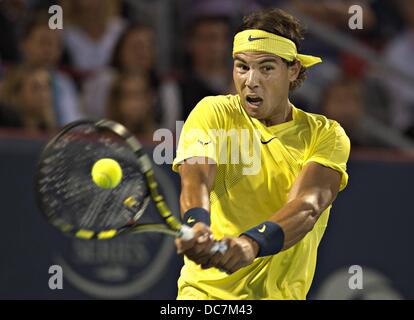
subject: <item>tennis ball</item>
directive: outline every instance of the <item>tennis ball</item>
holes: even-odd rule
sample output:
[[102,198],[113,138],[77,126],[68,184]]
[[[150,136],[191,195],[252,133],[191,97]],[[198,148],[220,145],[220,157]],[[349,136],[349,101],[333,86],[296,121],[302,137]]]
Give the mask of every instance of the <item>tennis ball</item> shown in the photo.
[[104,189],[112,189],[116,187],[120,182],[122,178],[122,170],[118,162],[112,159],[108,158],[104,158],[99,160],[93,165],[91,175],[92,175],[92,179],[97,186]]

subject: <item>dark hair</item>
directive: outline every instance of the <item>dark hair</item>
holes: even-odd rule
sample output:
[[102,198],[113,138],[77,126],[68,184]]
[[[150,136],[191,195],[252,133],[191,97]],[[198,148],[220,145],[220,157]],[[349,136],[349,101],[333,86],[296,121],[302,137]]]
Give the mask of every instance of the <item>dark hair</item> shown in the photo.
[[[189,38],[193,37],[198,27],[204,24],[213,23],[225,24],[226,25],[230,28],[231,27],[230,23],[230,19],[228,16],[222,15],[203,15],[205,16],[200,16],[191,20],[188,22],[186,27],[187,37]],[[231,35],[229,32],[229,36]]]
[[[236,33],[250,29],[257,29],[272,33],[289,39],[294,42],[298,50],[300,49],[300,41],[304,39],[303,34],[305,30],[304,26],[296,18],[282,10],[278,9],[266,9],[266,10],[255,12],[244,17],[242,25],[237,29]],[[299,87],[306,78],[306,67],[301,66],[297,79],[290,83],[290,90],[293,90]],[[292,66],[296,61],[291,62],[281,58],[288,66]]]
[[25,40],[30,37],[36,28],[40,27],[44,27],[49,28],[48,25],[50,17],[47,12],[48,11],[40,10],[39,11],[32,13],[27,19],[24,24],[21,35],[21,39]]
[[135,23],[130,25],[129,25],[121,34],[113,50],[112,56],[111,58],[110,65],[119,71],[122,71],[121,58],[121,50],[125,43],[129,35],[138,30],[140,31],[143,30],[147,31],[154,32],[153,28],[148,24],[139,23]]
[[[146,88],[145,89],[147,97],[151,98],[154,96],[153,89],[151,86],[150,81],[148,77],[145,73],[137,71],[126,71],[124,72],[117,73],[111,84],[109,91],[109,95],[107,100],[106,111],[106,116],[110,119],[125,124],[125,119],[120,109],[120,105],[122,96],[122,87],[124,82],[130,79],[142,79]],[[134,134],[139,133],[143,133],[144,125],[157,122],[157,112],[150,112],[146,114],[146,119],[145,123],[141,123],[133,128],[129,128]],[[155,104],[152,109],[152,110],[158,107]]]

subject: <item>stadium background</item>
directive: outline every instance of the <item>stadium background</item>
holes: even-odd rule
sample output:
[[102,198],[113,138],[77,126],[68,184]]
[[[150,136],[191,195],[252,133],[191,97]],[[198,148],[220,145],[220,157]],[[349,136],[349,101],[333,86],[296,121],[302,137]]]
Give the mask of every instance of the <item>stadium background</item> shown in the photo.
[[[407,0],[338,1],[204,0],[103,0],[44,1],[40,0],[2,0],[0,6],[0,180],[2,227],[0,238],[0,299],[87,299],[106,298],[139,299],[174,299],[181,261],[175,254],[172,239],[158,235],[135,235],[102,242],[86,242],[65,237],[47,224],[36,207],[33,192],[33,175],[37,158],[48,137],[65,123],[83,117],[109,117],[124,123],[145,142],[149,153],[153,149],[152,134],[158,128],[175,129],[175,121],[184,120],[196,102],[204,96],[232,92],[230,51],[233,32],[243,15],[259,8],[281,7],[301,18],[309,29],[301,51],[323,57],[324,63],[311,70],[304,85],[292,94],[293,104],[307,111],[321,113],[340,122],[351,138],[352,148],[349,164],[350,183],[335,202],[327,232],[321,244],[315,281],[309,295],[309,299],[414,299],[414,258],[411,251],[413,217],[411,203],[414,174],[413,138],[414,118],[414,64],[411,59],[414,46],[414,2]],[[170,206],[178,212],[179,177],[165,164],[156,169]],[[56,3],[63,7],[63,31],[49,30],[47,9]],[[63,266],[64,285],[62,290],[51,290],[48,285],[50,265]],[[362,290],[351,290],[348,285],[350,266],[362,266],[365,284]],[[363,11],[363,29],[352,30],[348,23],[353,14],[348,11],[353,4],[359,4]]]

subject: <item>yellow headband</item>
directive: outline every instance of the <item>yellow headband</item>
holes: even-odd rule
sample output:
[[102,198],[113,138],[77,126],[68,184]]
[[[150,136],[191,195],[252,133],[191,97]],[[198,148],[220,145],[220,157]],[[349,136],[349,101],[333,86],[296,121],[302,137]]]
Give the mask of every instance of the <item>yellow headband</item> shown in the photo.
[[315,64],[322,62],[321,58],[309,55],[298,54],[295,43],[288,39],[262,30],[253,29],[249,30],[245,30],[236,34],[234,38],[233,51],[233,56],[239,52],[248,51],[259,51],[274,54],[289,61],[299,60],[304,67],[309,67]]

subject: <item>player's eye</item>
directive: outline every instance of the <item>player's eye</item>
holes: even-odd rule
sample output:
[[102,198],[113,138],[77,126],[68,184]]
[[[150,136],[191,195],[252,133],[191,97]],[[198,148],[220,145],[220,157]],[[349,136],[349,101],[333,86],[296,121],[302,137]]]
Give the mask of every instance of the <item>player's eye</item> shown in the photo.
[[241,63],[237,63],[236,66],[237,69],[241,71],[248,71],[249,69],[250,68],[246,65]]
[[262,66],[262,70],[266,72],[268,72],[274,70],[274,67],[270,65],[264,65],[266,66]]

